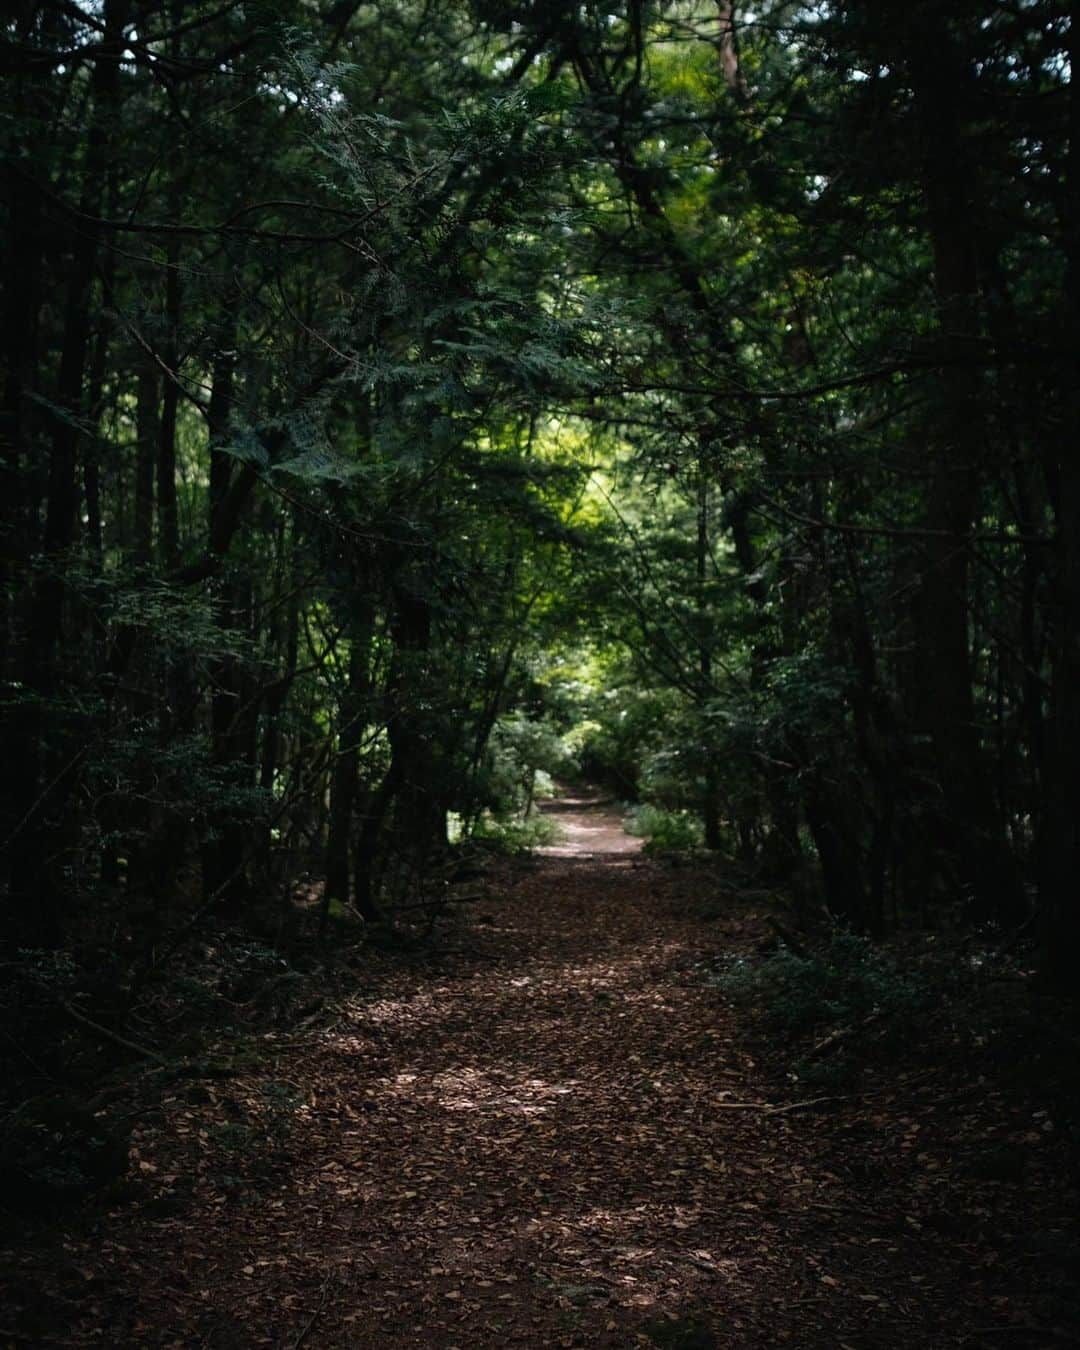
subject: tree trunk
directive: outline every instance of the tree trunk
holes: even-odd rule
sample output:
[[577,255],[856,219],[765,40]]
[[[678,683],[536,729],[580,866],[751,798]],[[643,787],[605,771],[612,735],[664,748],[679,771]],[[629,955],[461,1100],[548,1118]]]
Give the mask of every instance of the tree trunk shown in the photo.
[[708,599],[710,505],[710,488],[703,459],[699,457],[697,493],[696,584],[696,620],[700,685],[698,697],[698,710],[702,725],[704,762],[701,807],[706,848],[717,852],[722,846],[720,814],[718,769],[707,721],[707,702],[713,693],[712,638]]
[[917,615],[924,671],[921,720],[931,736],[948,827],[954,834],[960,870],[979,910],[990,918],[1015,919],[1023,909],[1019,874],[992,791],[992,776],[986,771],[976,723],[969,635],[970,536],[976,511],[979,465],[989,432],[984,415],[985,397],[978,369],[980,338],[976,191],[965,133],[963,100],[970,75],[944,22],[919,35],[912,64],[922,143],[924,188],[940,329],[940,386],[942,398],[926,512],[929,533]]
[[[259,700],[249,672],[241,660],[229,655],[214,663],[211,708],[212,758],[222,771],[225,784],[234,789],[253,788],[255,780]],[[244,898],[247,880],[245,872],[236,870],[244,855],[251,852],[252,833],[247,823],[237,817],[235,807],[212,808],[209,823],[214,836],[205,843],[202,856],[203,888],[207,897],[225,887],[228,900],[237,902]],[[210,403],[210,430],[211,484],[208,525],[211,544],[224,532],[223,518],[228,514],[231,488],[231,460],[219,449],[227,436],[234,391],[234,365],[227,351],[217,360]],[[222,586],[217,619],[222,630],[232,629],[251,635],[253,616],[252,578],[238,568],[231,568]]]
[[348,683],[342,699],[339,715],[338,747],[331,780],[329,834],[327,849],[326,897],[348,902],[350,878],[350,845],[360,759],[359,741],[367,721],[369,690],[369,649],[373,616],[369,609],[355,617],[351,626]]
[[158,381],[156,371],[149,357],[144,355],[139,364],[137,386],[134,506],[134,533],[132,555],[137,565],[148,566],[152,560],[153,546],[154,485],[157,447],[160,433],[158,423]]
[[[165,314],[166,336],[161,353],[161,361],[165,368],[165,375],[158,433],[157,491],[159,538],[159,554],[163,567],[168,570],[175,568],[179,555],[179,530],[176,476],[177,472],[176,441],[179,394],[179,331],[181,298],[179,272],[179,246],[174,235],[170,237],[167,249],[165,291]],[[178,195],[174,191],[170,195],[170,206],[178,205]]]
[[70,806],[70,774],[66,769],[74,750],[53,722],[46,742],[44,721],[57,690],[65,601],[64,558],[74,542],[78,499],[77,460],[91,319],[90,298],[99,245],[99,228],[91,222],[100,215],[112,120],[118,99],[122,33],[130,8],[129,0],[106,0],[102,13],[104,34],[90,78],[91,122],[87,135],[80,206],[84,221],[73,231],[58,381],[54,401],[64,413],[54,417],[47,475],[47,503],[43,543],[44,565],[34,586],[27,630],[24,683],[31,696],[20,714],[8,772],[14,776],[16,833],[9,846],[10,918],[24,945],[53,945],[61,939],[63,918],[64,870],[77,828],[77,816]]
[[1080,687],[1080,459],[1073,439],[1080,422],[1080,96],[1075,87],[1076,62],[1080,59],[1080,4],[1070,4],[1069,46],[1073,77],[1069,94],[1069,151],[1065,179],[1066,311],[1069,323],[1068,364],[1063,374],[1068,408],[1057,467],[1058,485],[1055,553],[1057,604],[1050,715],[1045,744],[1045,821],[1040,851],[1040,878],[1042,966],[1048,977],[1061,988],[1075,990],[1077,960],[1080,953]]

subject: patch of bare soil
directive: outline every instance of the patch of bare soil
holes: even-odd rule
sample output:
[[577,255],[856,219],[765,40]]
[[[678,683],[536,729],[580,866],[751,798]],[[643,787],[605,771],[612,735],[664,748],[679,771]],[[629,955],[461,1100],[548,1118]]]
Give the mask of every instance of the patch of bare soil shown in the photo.
[[535,850],[539,856],[556,857],[598,858],[604,856],[634,854],[640,851],[643,841],[624,832],[621,821],[609,799],[584,789],[568,789],[541,804],[540,810],[544,816],[555,824],[559,832],[558,841]]
[[[637,857],[605,812],[580,804],[564,812],[584,848],[505,869],[474,926],[456,931],[454,954],[383,971],[313,1028],[265,1036],[234,1079],[175,1085],[136,1130],[132,1164],[137,1196],[103,1216],[84,1215],[2,1253],[11,1279],[0,1321],[0,1343],[13,1346],[338,1347],[634,1347],[818,1347],[838,1350],[1076,1344],[1040,1280],[1049,1263],[1075,1260],[1069,1195],[1046,1187],[1052,1153],[1019,1178],[972,1177],[953,1155],[987,1119],[1011,1108],[974,1084],[900,1080],[875,1095],[810,1103],[763,1072],[724,1002],[702,974],[720,950],[748,949],[766,930],[712,874],[673,870]],[[1033,1158],[1051,1137],[1039,1120],[1009,1122],[1034,1137]],[[696,904],[711,887],[714,922],[703,923]]]

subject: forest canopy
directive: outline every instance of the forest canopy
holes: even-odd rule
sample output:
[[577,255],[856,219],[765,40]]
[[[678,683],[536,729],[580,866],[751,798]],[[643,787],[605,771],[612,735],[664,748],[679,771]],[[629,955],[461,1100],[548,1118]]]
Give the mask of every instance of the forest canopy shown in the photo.
[[107,917],[118,981],[127,984],[215,909],[241,916],[286,903],[301,872],[325,875],[324,915],[345,907],[373,922],[423,899],[456,849],[530,838],[533,801],[551,776],[584,774],[645,811],[657,840],[734,855],[861,934],[949,915],[1039,933],[1046,974],[1068,980],[1075,957],[1080,846],[1080,241],[1072,25],[1060,0],[572,4],[501,0],[285,0],[280,4],[48,0],[10,5],[0,29],[4,349],[0,417],[0,664],[7,759],[0,818],[7,949],[42,952],[75,945]]

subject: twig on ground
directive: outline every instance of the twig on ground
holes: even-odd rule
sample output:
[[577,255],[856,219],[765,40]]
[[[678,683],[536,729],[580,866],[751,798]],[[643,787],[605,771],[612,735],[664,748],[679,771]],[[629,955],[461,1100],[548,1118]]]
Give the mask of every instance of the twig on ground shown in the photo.
[[805,1057],[807,1061],[825,1058],[857,1032],[861,1031],[883,1017],[883,1009],[877,1008],[857,1023],[833,1030],[813,1046]]
[[1003,1335],[1038,1336],[1064,1344],[1080,1345],[1080,1338],[1059,1328],[1043,1327],[1027,1324],[1017,1324],[1008,1326],[979,1328],[973,1329],[973,1335],[980,1337]]
[[854,1093],[850,1094],[827,1095],[786,1104],[773,1106],[768,1109],[768,1114],[784,1114],[826,1103],[847,1100],[859,1095]]
[[787,927],[772,915],[766,915],[765,921],[773,930],[783,943],[798,957],[803,960],[810,960],[808,949],[799,939],[795,937]]
[[326,1304],[331,1275],[329,1272],[323,1282],[321,1288],[319,1302],[311,1316],[299,1333],[293,1343],[292,1350],[297,1350],[303,1343],[321,1314]]
[[767,1115],[784,1114],[825,1103],[850,1099],[861,1094],[843,1094],[822,1096],[784,1104],[761,1102],[722,1101],[713,1103],[714,1109],[729,1110],[755,1110]]
[[83,1014],[66,1001],[60,1000],[60,1007],[76,1021],[91,1029],[99,1035],[126,1049],[150,1059],[162,1066],[168,1066],[169,1061],[156,1051],[122,1036]]

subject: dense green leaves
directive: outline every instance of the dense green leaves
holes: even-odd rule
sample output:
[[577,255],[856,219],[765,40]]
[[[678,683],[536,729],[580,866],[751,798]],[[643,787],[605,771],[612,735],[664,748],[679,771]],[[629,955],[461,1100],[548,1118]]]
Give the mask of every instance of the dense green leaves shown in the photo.
[[182,860],[196,860],[206,902],[246,901],[266,876],[327,862],[330,894],[367,912],[424,886],[448,832],[530,804],[537,773],[574,763],[660,808],[697,816],[704,840],[782,874],[862,930],[955,898],[995,921],[1022,921],[1037,885],[1051,949],[1076,919],[1066,894],[1077,845],[1067,767],[1076,756],[1077,492],[1071,468],[1076,252],[1068,21],[1055,2],[944,4],[582,7],[380,3],[259,8],[109,0],[104,6],[20,5],[0,38],[12,95],[2,117],[8,343],[4,351],[3,674],[16,771],[2,810],[13,929],[35,947],[61,938],[81,889],[146,888],[137,851],[162,847],[161,905],[180,904]]

